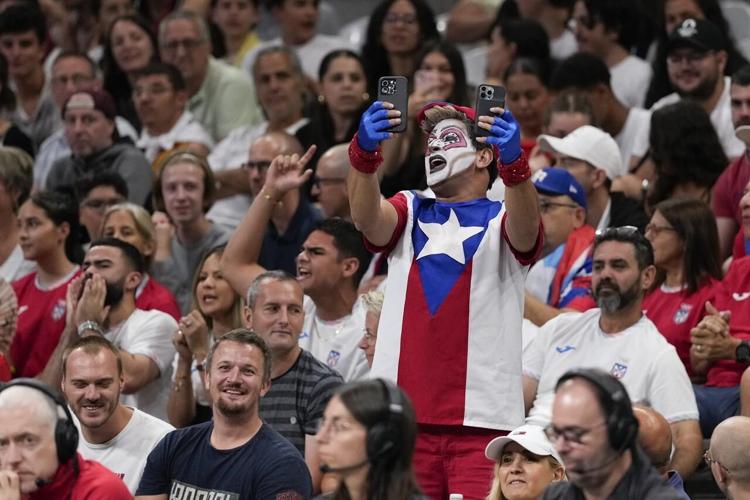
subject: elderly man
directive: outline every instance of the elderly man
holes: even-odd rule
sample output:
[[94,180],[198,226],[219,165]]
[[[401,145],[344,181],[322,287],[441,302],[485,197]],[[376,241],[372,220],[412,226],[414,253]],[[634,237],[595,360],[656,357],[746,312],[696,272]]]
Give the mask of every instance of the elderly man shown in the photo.
[[591,249],[595,233],[594,229],[585,223],[587,202],[584,190],[570,172],[560,168],[548,167],[534,173],[532,180],[540,198],[540,208],[545,237],[543,251],[544,258],[532,267],[527,278],[524,317],[540,326],[563,310],[587,310],[590,304],[591,264]]
[[33,379],[17,379],[0,389],[0,498],[38,500],[70,498],[75,499],[84,498],[94,500],[123,500],[132,498],[125,485],[117,476],[95,461],[84,459],[76,450],[79,440],[73,419],[62,397],[55,393],[47,386]]
[[[484,449],[497,430],[511,430],[522,423],[521,340],[523,285],[528,265],[533,262],[543,246],[538,196],[530,179],[531,173],[520,146],[520,128],[510,112],[493,107],[494,117],[480,116],[477,124],[474,110],[448,103],[431,103],[421,110],[416,121],[428,135],[425,156],[426,180],[437,198],[427,198],[407,190],[381,201],[377,172],[382,160],[380,143],[391,136],[388,129],[402,121],[390,103],[375,102],[362,116],[358,132],[349,146],[351,165],[348,182],[352,218],[363,233],[371,248],[389,255],[389,274],[372,371],[373,375],[397,381],[413,401],[419,430],[414,459],[416,474],[426,495],[442,499],[455,490],[471,497],[484,497],[493,467],[485,458]],[[485,193],[498,174],[506,186],[504,203],[488,200]],[[477,470],[475,475],[462,474],[467,469]]]
[[320,206],[325,217],[339,217],[346,220],[351,220],[351,215],[347,190],[347,184],[346,180],[350,166],[348,154],[348,144],[340,144],[329,149],[322,155],[318,161],[313,181],[312,195]]
[[188,99],[188,109],[212,136],[214,140],[220,141],[233,129],[242,125],[257,123],[261,120],[260,110],[256,103],[254,90],[252,84],[242,71],[211,57],[211,47],[207,25],[201,16],[188,10],[179,10],[170,14],[161,21],[159,32],[160,53],[163,61],[177,67],[184,77]]
[[653,251],[649,241],[632,226],[604,230],[595,238],[593,254],[592,294],[599,308],[580,314],[561,314],[544,325],[524,352],[523,362],[525,395],[528,412],[527,422],[544,426],[550,422],[554,391],[558,378],[569,369],[577,367],[597,368],[608,372],[621,381],[633,401],[647,403],[663,414],[670,423],[676,448],[670,465],[685,478],[692,473],[700,460],[701,438],[697,408],[690,381],[674,347],[668,343],[642,311],[643,295],[652,285],[656,271],[653,262]]
[[551,423],[544,429],[566,466],[566,471],[569,481],[560,481],[552,484],[544,493],[542,499],[612,498],[633,499],[680,499],[677,493],[663,482],[637,444],[638,421],[634,415],[628,393],[620,381],[606,372],[595,369],[577,369],[566,373],[556,382]]
[[76,179],[88,173],[107,171],[118,172],[126,182],[129,190],[129,200],[138,204],[144,204],[151,191],[152,177],[149,165],[142,153],[129,143],[115,141],[118,137],[115,127],[115,107],[111,96],[104,90],[83,90],[70,95],[63,108],[63,116],[66,138],[71,148],[71,155],[57,160],[53,165],[47,179],[47,189],[56,190],[72,187]]
[[148,454],[165,435],[174,429],[171,425],[137,409],[125,405],[119,400],[124,384],[123,363],[119,350],[105,338],[97,336],[80,337],[63,353],[62,366],[62,389],[72,411],[77,418],[76,424],[81,433],[78,446],[79,453],[86,459],[95,460],[119,475],[131,493],[135,493],[143,471]]
[[709,449],[703,457],[709,465],[714,478],[719,487],[729,500],[738,500],[750,498],[750,452],[750,417],[742,416],[738,416],[727,419],[717,426],[711,438]]
[[723,76],[727,60],[726,36],[710,21],[703,19],[686,19],[670,34],[667,43],[667,71],[670,83],[676,91],[664,97],[655,103],[651,109],[655,110],[685,98],[693,99],[700,104],[709,115],[727,157],[733,159],[742,155],[746,147],[735,135],[731,117],[730,94],[731,78]]
[[181,74],[174,66],[163,63],[151,63],[134,76],[133,89],[133,99],[138,116],[143,128],[136,144],[142,150],[154,169],[158,168],[161,155],[177,147],[187,148],[199,154],[206,155],[214,145],[213,139],[186,108],[187,97],[185,81]]
[[260,399],[270,390],[271,366],[271,355],[264,341],[255,334],[242,328],[225,334],[210,349],[205,366],[205,384],[211,400],[213,412],[212,421],[177,430],[167,435],[150,454],[137,493],[139,499],[165,500],[176,491],[183,492],[181,498],[298,499],[311,497],[310,475],[304,461],[295,447],[263,421],[259,416]]

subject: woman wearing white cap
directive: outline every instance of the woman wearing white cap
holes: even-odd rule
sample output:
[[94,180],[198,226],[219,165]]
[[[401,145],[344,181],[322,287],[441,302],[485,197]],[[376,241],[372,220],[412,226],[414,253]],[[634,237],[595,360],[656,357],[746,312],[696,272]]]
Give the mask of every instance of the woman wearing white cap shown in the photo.
[[485,453],[488,459],[496,461],[493,482],[487,500],[530,500],[539,498],[551,482],[565,480],[565,471],[560,458],[553,446],[545,436],[542,428],[534,425],[522,425],[507,435],[493,439],[487,446]]

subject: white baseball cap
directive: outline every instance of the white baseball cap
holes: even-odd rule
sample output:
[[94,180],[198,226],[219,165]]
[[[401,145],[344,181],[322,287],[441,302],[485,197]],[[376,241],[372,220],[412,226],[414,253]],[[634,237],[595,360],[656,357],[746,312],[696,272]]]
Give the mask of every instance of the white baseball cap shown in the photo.
[[597,168],[605,171],[610,181],[627,173],[622,161],[622,157],[618,145],[611,135],[591,125],[584,125],[574,130],[562,139],[548,135],[539,136],[538,143],[542,151],[561,154],[566,156],[585,161]]
[[485,452],[486,457],[491,460],[496,461],[500,458],[503,450],[508,443],[512,441],[517,443],[525,449],[538,456],[551,456],[556,459],[562,465],[562,460],[552,444],[547,438],[542,428],[535,425],[524,424],[510,432],[508,435],[495,438],[488,443]]

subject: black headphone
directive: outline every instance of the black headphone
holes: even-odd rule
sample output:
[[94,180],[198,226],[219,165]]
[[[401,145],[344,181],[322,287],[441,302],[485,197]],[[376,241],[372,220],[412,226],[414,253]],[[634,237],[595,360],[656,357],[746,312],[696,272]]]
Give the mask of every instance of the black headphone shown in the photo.
[[75,456],[77,450],[79,439],[79,435],[78,430],[74,423],[72,416],[63,397],[45,384],[35,379],[29,378],[19,378],[0,386],[0,392],[15,386],[21,386],[33,388],[41,392],[54,402],[56,406],[62,408],[65,414],[66,418],[58,418],[56,422],[54,433],[58,460],[61,465],[66,463]]
[[367,457],[369,461],[385,457],[396,455],[400,448],[399,444],[401,435],[400,426],[404,411],[403,399],[400,390],[391,382],[381,379],[375,379],[382,385],[385,396],[385,400],[388,414],[387,419],[378,422],[368,429],[366,440]]
[[638,421],[633,412],[631,401],[623,384],[617,379],[600,369],[588,368],[578,368],[566,372],[558,381],[556,385],[556,391],[565,381],[576,378],[582,378],[593,386],[606,417],[606,421],[610,446],[619,453],[633,446],[637,437],[639,426]]

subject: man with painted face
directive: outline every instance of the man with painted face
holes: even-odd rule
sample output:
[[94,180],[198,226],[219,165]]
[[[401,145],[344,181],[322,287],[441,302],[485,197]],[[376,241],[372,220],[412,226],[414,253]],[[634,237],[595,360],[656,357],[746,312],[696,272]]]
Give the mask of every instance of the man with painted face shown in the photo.
[[[521,370],[521,330],[525,275],[541,249],[542,235],[537,193],[530,179],[530,170],[520,147],[520,128],[510,112],[493,107],[494,117],[482,116],[474,127],[475,110],[447,103],[431,103],[420,112],[417,121],[429,136],[425,160],[426,179],[437,198],[426,198],[407,190],[381,202],[376,171],[381,162],[380,142],[393,135],[387,129],[401,122],[400,114],[390,103],[376,102],[363,114],[358,132],[349,146],[351,167],[347,181],[352,217],[372,249],[389,254],[389,275],[379,329],[379,337],[372,368],[373,376],[394,380],[408,393],[415,406],[419,431],[414,459],[415,469],[422,489],[429,497],[446,498],[450,492],[460,492],[469,498],[483,498],[492,475],[492,464],[483,457],[486,444],[501,431],[510,431],[523,421]],[[485,192],[498,173],[506,187],[504,202],[489,201]],[[479,472],[467,476],[466,469]]]

